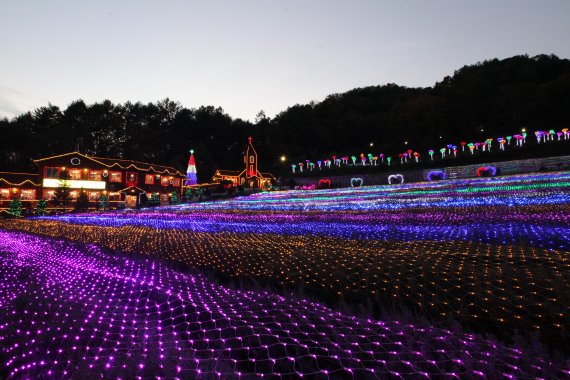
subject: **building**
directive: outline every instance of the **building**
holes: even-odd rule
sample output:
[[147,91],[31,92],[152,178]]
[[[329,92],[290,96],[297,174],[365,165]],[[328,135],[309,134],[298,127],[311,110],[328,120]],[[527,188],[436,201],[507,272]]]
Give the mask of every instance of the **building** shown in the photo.
[[34,173],[22,173],[0,172],[0,209],[7,209],[11,200],[15,198],[22,200],[23,208],[25,209],[33,207],[37,201],[39,193],[41,195],[41,181],[38,174]]
[[180,196],[185,174],[171,167],[129,160],[94,157],[75,152],[33,160],[38,168],[38,173],[0,173],[0,208],[8,208],[10,199],[17,198],[22,200],[25,208],[33,207],[40,198],[51,200],[60,183],[59,178],[61,171],[67,171],[69,178],[70,195],[72,199],[77,199],[81,190],[85,191],[92,206],[98,202],[102,194],[106,194],[111,205],[118,206],[134,207],[141,204],[143,194],[150,198],[151,194],[157,194],[162,204],[168,203],[170,194],[175,191]]
[[220,170],[216,170],[212,178],[212,182],[216,183],[220,183],[223,181],[231,181],[236,186],[241,185],[245,187],[253,188],[266,189],[270,188],[272,181],[275,181],[275,177],[269,173],[263,173],[258,170],[258,156],[252,144],[252,137],[248,137],[248,144],[244,158],[244,163],[245,167],[242,171]]

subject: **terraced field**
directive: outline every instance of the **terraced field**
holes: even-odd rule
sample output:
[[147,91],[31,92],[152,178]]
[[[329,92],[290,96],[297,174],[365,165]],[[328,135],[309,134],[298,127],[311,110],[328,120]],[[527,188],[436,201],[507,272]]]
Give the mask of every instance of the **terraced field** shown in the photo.
[[[456,377],[467,378],[563,378],[570,375],[563,360],[548,360],[545,351],[505,347],[516,335],[533,336],[549,350],[570,351],[570,172],[334,190],[276,192],[220,201],[139,210],[0,221],[1,295],[0,327],[5,367],[10,377],[76,377],[79,373],[114,379],[135,373],[142,378],[251,377],[258,375],[284,377],[307,375],[325,378]],[[461,330],[498,337],[485,339]],[[278,289],[292,289],[297,295],[289,295]],[[246,281],[248,291],[234,285]],[[340,305],[344,312],[332,311]]]

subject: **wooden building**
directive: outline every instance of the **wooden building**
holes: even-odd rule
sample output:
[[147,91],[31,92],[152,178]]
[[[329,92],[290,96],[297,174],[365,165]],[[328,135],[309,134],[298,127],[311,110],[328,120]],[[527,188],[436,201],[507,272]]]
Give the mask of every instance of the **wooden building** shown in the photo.
[[41,194],[41,182],[37,173],[22,173],[0,172],[0,209],[8,209],[11,199],[21,199],[24,210],[34,208],[39,194]]
[[152,194],[157,194],[160,198],[161,204],[167,204],[170,196],[174,190],[180,196],[185,174],[171,167],[129,160],[94,157],[75,152],[38,159],[34,161],[38,168],[38,174],[20,173],[0,173],[0,192],[2,201],[0,208],[7,208],[10,199],[16,197],[32,203],[42,198],[48,200],[52,199],[55,191],[60,185],[60,172],[66,170],[69,176],[70,197],[77,200],[80,191],[85,191],[92,207],[98,202],[102,194],[107,194],[110,205],[119,206],[134,207],[140,204],[143,194],[150,198]]
[[252,137],[248,137],[248,145],[245,153],[244,160],[245,167],[242,171],[220,170],[216,170],[212,178],[212,182],[216,183],[220,183],[223,181],[231,181],[236,186],[241,185],[245,187],[253,188],[266,189],[270,188],[272,181],[275,181],[275,177],[269,173],[264,173],[259,171],[259,167],[258,156],[252,144]]

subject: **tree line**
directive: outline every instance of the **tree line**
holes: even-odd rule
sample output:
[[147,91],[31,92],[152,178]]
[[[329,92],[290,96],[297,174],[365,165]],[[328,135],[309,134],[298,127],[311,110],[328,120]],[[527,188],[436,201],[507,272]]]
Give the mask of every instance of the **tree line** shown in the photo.
[[[570,60],[550,55],[529,56],[521,55],[501,60],[494,59],[462,67],[433,86],[425,88],[411,88],[390,84],[355,89],[341,94],[332,94],[322,101],[294,105],[270,119],[261,110],[253,122],[231,117],[221,107],[207,106],[188,108],[167,98],[152,104],[133,103],[115,104],[108,100],[88,105],[83,100],[76,100],[63,109],[51,104],[9,119],[0,119],[0,170],[34,171],[33,159],[74,151],[94,156],[121,158],[163,164],[185,171],[190,148],[195,148],[199,181],[208,181],[215,169],[241,169],[246,139],[253,136],[262,169],[277,173],[289,169],[290,162],[352,152],[396,154],[410,148],[417,150],[436,149],[458,140],[479,141],[512,133],[515,129],[539,130],[560,129],[570,124]],[[287,156],[287,163],[280,162],[281,155]]]

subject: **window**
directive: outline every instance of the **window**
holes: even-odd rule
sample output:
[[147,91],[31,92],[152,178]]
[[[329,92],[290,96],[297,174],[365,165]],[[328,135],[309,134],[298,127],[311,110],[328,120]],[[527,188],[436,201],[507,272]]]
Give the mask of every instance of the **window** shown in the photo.
[[249,161],[250,163],[254,163],[254,156],[250,156],[250,160]]
[[2,200],[6,200],[10,199],[10,190],[8,189],[0,189],[0,199]]
[[117,172],[111,171],[113,172],[109,172],[109,181],[112,182],[122,182],[122,172]]
[[89,180],[94,181],[101,181],[102,179],[102,172],[100,171],[91,171],[89,174]]
[[96,202],[100,200],[100,195],[101,195],[99,191],[90,191],[88,195],[90,203],[91,202]]
[[172,186],[177,187],[181,186],[180,185],[180,179],[178,178],[174,178],[172,181]]
[[138,175],[137,173],[129,172],[126,175],[126,182],[129,183],[136,183],[138,180]]
[[154,183],[155,176],[151,174],[146,174],[145,177],[145,184],[149,185],[153,185]]
[[250,170],[250,175],[253,175],[254,173],[254,166],[252,165],[250,165],[250,169],[249,172]]
[[73,190],[75,191],[70,191],[69,195],[71,199],[77,199],[78,197],[79,191],[77,190]]
[[121,199],[121,194],[118,192],[110,192],[108,195],[108,200],[111,201],[120,201]]
[[44,190],[43,193],[43,199],[46,200],[52,200],[54,197],[55,191],[53,190]]
[[23,200],[34,200],[36,196],[36,190],[34,189],[22,189],[20,195],[20,199]]
[[69,176],[71,180],[81,180],[82,178],[82,170],[80,169],[69,169],[68,172],[69,172]]
[[160,197],[160,204],[165,205],[163,204],[168,204],[169,202],[169,194],[161,194]]
[[59,168],[55,167],[45,167],[44,170],[44,178],[59,178]]
[[168,186],[169,184],[169,178],[165,176],[162,176],[161,179],[161,185],[164,186]]

